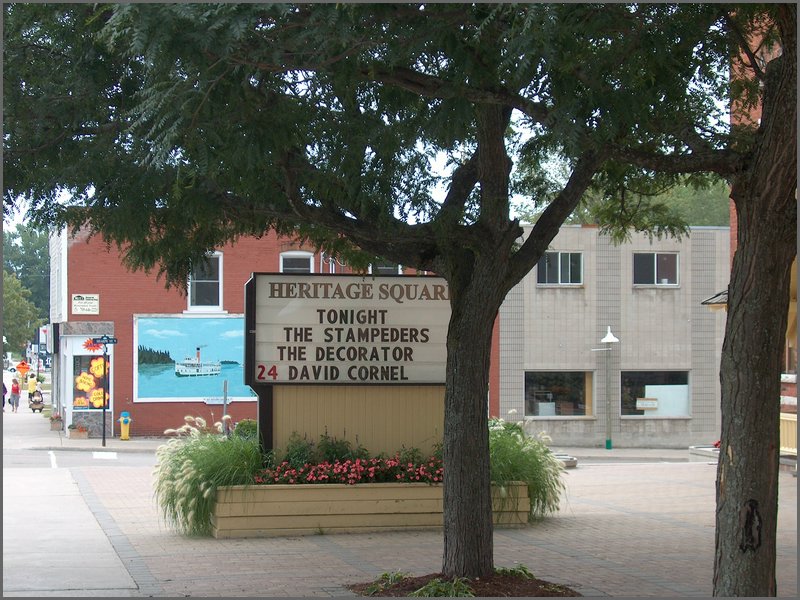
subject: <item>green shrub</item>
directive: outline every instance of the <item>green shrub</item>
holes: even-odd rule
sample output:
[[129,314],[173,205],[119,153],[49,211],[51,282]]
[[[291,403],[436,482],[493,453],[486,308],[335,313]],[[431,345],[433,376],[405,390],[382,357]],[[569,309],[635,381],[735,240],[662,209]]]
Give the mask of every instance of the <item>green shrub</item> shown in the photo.
[[291,467],[298,470],[306,464],[315,462],[316,452],[313,442],[308,441],[305,437],[301,438],[297,432],[293,432],[289,439],[283,456],[283,460],[289,463]]
[[389,587],[400,582],[408,576],[408,574],[400,571],[396,571],[394,572],[385,572],[365,590],[365,595],[370,596],[378,595]]
[[547,446],[545,436],[527,436],[520,425],[494,418],[489,425],[490,470],[491,482],[501,486],[513,481],[522,481],[527,483],[531,504],[529,518],[536,518],[558,510],[561,496],[565,488],[562,478],[564,467]]
[[202,418],[186,417],[186,424],[178,430],[166,430],[178,436],[156,450],[157,464],[155,470],[155,496],[165,521],[179,531],[188,535],[209,535],[211,531],[211,515],[216,498],[216,490],[218,486],[252,484],[256,473],[262,468],[263,459],[256,438],[233,436],[229,439],[219,433],[209,433],[210,429]]
[[466,578],[456,578],[451,581],[444,580],[437,578],[432,580],[419,589],[409,594],[410,597],[474,597],[474,593]]
[[354,448],[349,440],[342,440],[329,436],[326,430],[324,434],[320,435],[320,439],[317,445],[317,450],[315,458],[316,462],[328,462],[332,463],[336,461],[344,462],[348,460],[364,459],[368,459],[369,455],[366,449],[359,445]]
[[256,420],[252,419],[243,419],[237,423],[234,429],[233,434],[238,437],[251,438],[255,439],[258,434],[258,425]]

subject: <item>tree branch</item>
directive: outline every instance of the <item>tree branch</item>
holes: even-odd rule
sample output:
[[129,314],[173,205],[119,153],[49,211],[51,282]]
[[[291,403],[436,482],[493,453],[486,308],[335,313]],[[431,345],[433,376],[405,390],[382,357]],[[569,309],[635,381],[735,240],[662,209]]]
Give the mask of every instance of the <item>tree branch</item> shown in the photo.
[[587,151],[579,159],[565,187],[544,211],[537,221],[528,237],[520,249],[512,256],[509,277],[511,281],[519,281],[535,264],[544,253],[564,222],[577,206],[581,198],[591,183],[593,177],[604,161],[596,151]]

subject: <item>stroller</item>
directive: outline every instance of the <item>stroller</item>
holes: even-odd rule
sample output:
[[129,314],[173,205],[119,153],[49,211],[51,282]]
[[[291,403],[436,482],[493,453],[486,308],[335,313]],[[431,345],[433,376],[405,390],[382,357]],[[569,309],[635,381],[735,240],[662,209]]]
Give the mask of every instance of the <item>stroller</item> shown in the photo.
[[44,407],[44,403],[43,396],[41,391],[37,389],[29,398],[29,408],[35,413],[37,410],[41,413]]

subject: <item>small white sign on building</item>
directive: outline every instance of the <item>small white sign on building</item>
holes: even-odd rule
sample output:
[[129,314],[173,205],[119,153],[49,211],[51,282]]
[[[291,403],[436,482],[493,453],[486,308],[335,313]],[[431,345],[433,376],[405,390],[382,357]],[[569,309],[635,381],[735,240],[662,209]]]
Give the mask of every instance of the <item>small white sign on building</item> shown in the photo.
[[76,315],[98,315],[100,312],[99,308],[100,300],[99,294],[72,294],[71,299],[72,306],[71,310],[71,314]]
[[658,398],[636,398],[636,410],[654,410],[658,409]]

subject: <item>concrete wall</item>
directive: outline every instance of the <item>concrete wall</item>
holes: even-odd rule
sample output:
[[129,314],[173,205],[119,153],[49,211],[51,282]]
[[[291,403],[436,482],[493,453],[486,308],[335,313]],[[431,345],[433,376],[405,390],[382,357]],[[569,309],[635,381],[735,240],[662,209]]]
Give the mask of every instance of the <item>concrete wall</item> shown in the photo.
[[[650,240],[644,235],[635,235],[630,242],[617,247],[595,227],[564,226],[551,245],[551,251],[583,253],[583,282],[579,285],[538,285],[536,268],[510,292],[500,311],[500,416],[516,421],[524,416],[524,375],[526,371],[580,371],[589,373],[590,385],[586,416],[524,417],[529,432],[546,431],[557,445],[602,446],[606,441],[608,413],[613,446],[652,446],[679,447],[697,443],[713,443],[719,436],[719,387],[718,372],[725,322],[725,311],[711,311],[699,303],[727,287],[729,271],[729,228],[693,228],[689,236],[680,241],[672,239]],[[690,408],[687,416],[673,417],[621,416],[620,411],[620,371],[689,371]],[[633,254],[637,252],[678,252],[679,284],[667,286],[633,285]],[[620,343],[610,345],[611,351],[591,351],[600,347],[609,325]],[[606,405],[606,397],[611,397],[610,412]],[[606,378],[606,359],[611,376]]]

